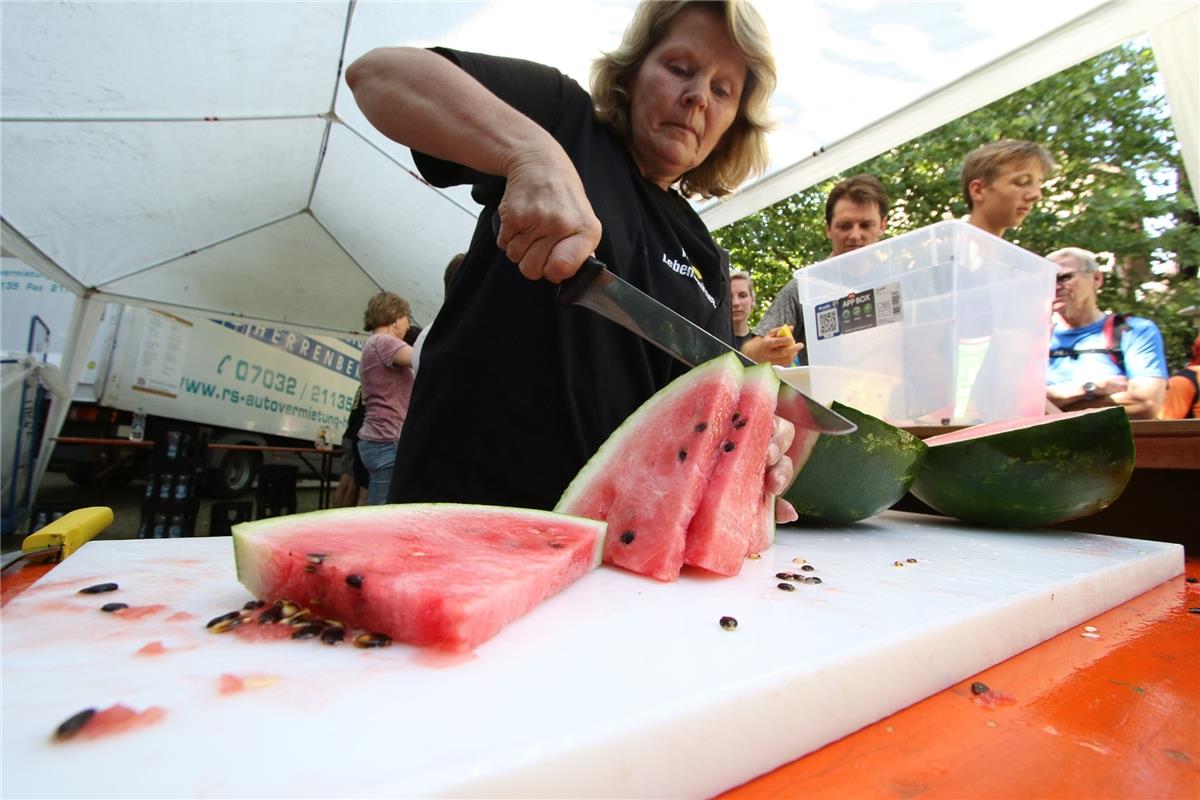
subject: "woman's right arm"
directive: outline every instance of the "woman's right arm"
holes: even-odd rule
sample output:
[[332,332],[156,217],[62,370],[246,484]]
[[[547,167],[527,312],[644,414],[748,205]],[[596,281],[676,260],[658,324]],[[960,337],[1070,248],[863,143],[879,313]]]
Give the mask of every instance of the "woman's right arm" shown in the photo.
[[451,61],[432,51],[412,48],[380,48],[367,53],[348,67],[345,77],[358,105],[372,125],[393,140],[428,155],[507,179],[506,191],[499,207],[501,222],[498,244],[530,280],[545,277],[557,283],[573,274],[599,242],[601,230],[573,164],[558,143],[544,129],[500,99]]

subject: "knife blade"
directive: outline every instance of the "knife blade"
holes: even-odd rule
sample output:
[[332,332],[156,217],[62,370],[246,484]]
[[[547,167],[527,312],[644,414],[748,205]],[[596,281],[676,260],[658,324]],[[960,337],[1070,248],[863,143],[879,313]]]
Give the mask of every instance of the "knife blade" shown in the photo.
[[[754,361],[731,346],[610,271],[604,264],[594,257],[589,257],[576,274],[559,285],[558,299],[561,304],[582,306],[612,321],[658,347],[690,367],[733,351],[746,366],[755,365]],[[855,425],[810,397],[781,375],[781,379],[799,393],[808,409],[813,427],[821,433],[837,435],[850,433],[857,429]]]

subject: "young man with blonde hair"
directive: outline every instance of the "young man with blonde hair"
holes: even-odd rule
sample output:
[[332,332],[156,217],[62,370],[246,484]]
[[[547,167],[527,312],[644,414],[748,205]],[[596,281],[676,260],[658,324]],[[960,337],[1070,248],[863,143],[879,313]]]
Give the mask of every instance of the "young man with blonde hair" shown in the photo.
[[1019,226],[1041,198],[1043,184],[1056,167],[1047,150],[1037,143],[1022,140],[1004,139],[978,147],[966,156],[962,169],[962,184],[964,197],[969,211],[968,222],[999,237],[1003,236],[1006,230]]

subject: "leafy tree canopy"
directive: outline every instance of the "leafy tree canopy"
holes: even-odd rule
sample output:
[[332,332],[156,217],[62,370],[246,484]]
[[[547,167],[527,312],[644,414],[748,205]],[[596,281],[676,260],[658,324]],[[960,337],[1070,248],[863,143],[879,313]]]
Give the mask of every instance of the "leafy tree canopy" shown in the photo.
[[[963,155],[981,144],[1005,137],[1043,142],[1059,166],[1045,186],[1043,199],[1019,228],[1008,232],[1007,239],[1038,254],[1066,246],[1080,246],[1098,253],[1112,253],[1115,268],[1101,292],[1101,307],[1150,317],[1162,328],[1172,369],[1185,364],[1197,323],[1178,314],[1180,309],[1200,303],[1195,267],[1200,260],[1200,228],[1195,199],[1185,184],[1175,136],[1157,80],[1156,67],[1150,47],[1131,43],[1114,49],[1010,95],[715,232],[715,238],[731,252],[734,264],[754,275],[757,298],[756,320],[797,268],[826,259],[830,248],[824,232],[824,202],[836,182],[861,171],[879,176],[893,200],[887,227],[891,236],[968,213],[959,183]],[[1170,258],[1182,267],[1179,274],[1162,279],[1166,292],[1145,292],[1140,286],[1153,278],[1149,265]]]

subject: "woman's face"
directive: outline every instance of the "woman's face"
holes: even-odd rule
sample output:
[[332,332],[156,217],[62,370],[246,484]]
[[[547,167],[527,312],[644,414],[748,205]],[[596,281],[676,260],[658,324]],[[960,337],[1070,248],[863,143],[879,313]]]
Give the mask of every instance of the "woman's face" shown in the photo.
[[736,333],[738,326],[746,324],[753,304],[753,298],[748,281],[743,278],[732,278],[731,283],[732,305],[732,317]]
[[689,6],[672,19],[665,35],[645,57],[629,88],[632,157],[644,177],[665,189],[708,157],[736,118],[748,69],[747,60],[727,34],[724,22],[715,14],[696,6]]

